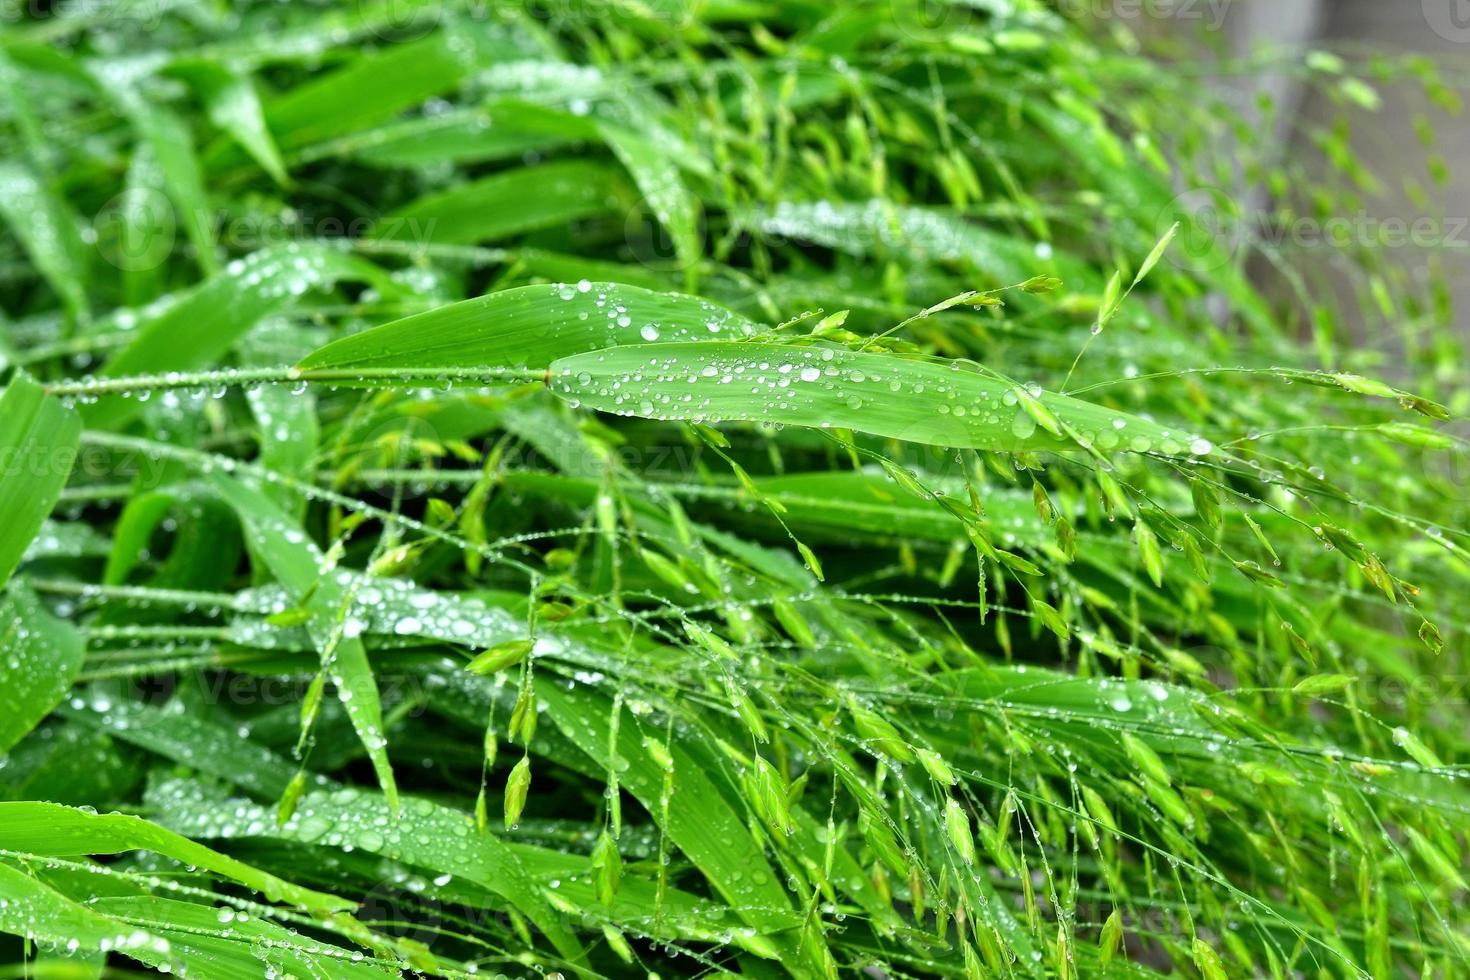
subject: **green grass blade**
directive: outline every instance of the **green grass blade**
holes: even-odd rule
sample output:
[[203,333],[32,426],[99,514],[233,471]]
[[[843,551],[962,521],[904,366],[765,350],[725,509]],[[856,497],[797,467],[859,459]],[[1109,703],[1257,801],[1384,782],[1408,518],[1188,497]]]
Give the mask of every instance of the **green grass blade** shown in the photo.
[[29,255],[37,270],[59,297],[74,321],[85,322],[89,315],[85,289],[86,271],[78,219],[68,205],[47,188],[32,170],[20,161],[0,161],[0,212]]
[[491,55],[510,56],[521,46],[505,34],[497,41],[492,33],[472,30],[467,35],[439,30],[419,40],[355,58],[345,66],[292,90],[267,106],[266,115],[269,128],[283,148],[290,149],[378,123],[458,85],[473,68],[475,56],[487,53],[476,49],[477,44],[486,44]]
[[293,815],[280,827],[266,808],[239,804],[237,817],[222,814],[216,806],[190,799],[183,787],[164,787],[158,793],[178,820],[198,836],[227,838],[266,835],[309,844],[347,845],[438,873],[464,877],[507,899],[551,937],[563,955],[575,959],[583,949],[548,904],[515,851],[493,834],[479,832],[470,815],[424,799],[407,799],[401,819],[384,826],[380,802],[373,796],[351,788],[303,795]]
[[401,968],[391,962],[375,963],[360,951],[346,949],[315,937],[308,938],[284,925],[236,911],[227,906],[221,908],[149,895],[107,897],[93,903],[92,908],[126,923],[145,926],[151,934],[168,942],[171,955],[183,965],[178,973],[221,980],[253,980],[261,975],[341,977],[345,980],[374,980],[402,976]]
[[[382,284],[382,274],[368,263],[334,248],[294,243],[265,249],[230,263],[219,273],[143,318],[130,343],[110,359],[103,373],[109,377],[199,369],[214,362],[263,319],[297,303],[308,291],[327,288],[342,280],[350,279]],[[89,427],[105,428],[120,426],[142,409],[137,401],[112,399],[82,406]]]
[[265,495],[228,476],[216,474],[211,479],[212,486],[238,514],[252,551],[309,614],[309,628],[322,658],[322,667],[332,682],[375,769],[390,809],[398,809],[398,789],[387,753],[380,697],[376,681],[361,638],[348,634],[344,621],[349,599],[337,578],[325,564],[323,555],[293,520]]
[[0,494],[0,586],[10,578],[53,507],[67,479],[79,446],[80,422],[75,413],[50,396],[28,376],[17,373],[0,397]]
[[605,123],[600,126],[601,133],[635,181],[648,206],[672,240],[678,262],[684,271],[684,288],[692,292],[697,289],[701,246],[699,232],[700,213],[697,200],[685,187],[678,167],[660,148],[638,134],[615,124]]
[[170,68],[170,73],[182,78],[189,84],[205,107],[211,121],[240,145],[276,183],[283,186],[289,183],[286,166],[266,121],[259,96],[250,78],[215,62],[200,60],[177,62]]
[[[1210,452],[1209,444],[1195,436],[1087,402],[1054,393],[1031,393],[1020,385],[991,377],[955,361],[947,365],[888,354],[819,347],[741,343],[662,343],[592,352],[560,359],[551,365],[550,389],[574,404],[620,415],[711,423],[741,420],[817,427],[839,427],[917,443],[1003,451],[1076,449],[1085,444],[1102,452],[1121,451],[1177,454]],[[1051,434],[1036,411],[1027,407],[1028,397],[1038,401],[1077,438]]]
[[0,716],[0,754],[6,753],[52,711],[70,690],[83,659],[83,640],[69,624],[50,615],[28,590],[13,587],[7,596],[0,597],[0,688],[6,692],[7,708]]
[[[766,931],[784,918],[790,902],[769,866],[752,858],[758,851],[750,840],[750,832],[706,772],[705,765],[677,743],[668,747],[673,761],[674,792],[666,816],[665,830],[682,851],[692,859],[719,893],[753,925]],[[610,765],[609,751],[615,751],[626,766],[620,773],[620,782],[654,814],[661,814],[660,802],[666,771],[642,739],[662,741],[662,732],[642,732],[628,724],[620,728],[616,745],[609,749],[611,701],[589,693],[564,690],[560,684],[542,683],[537,692],[553,723],[600,767]],[[796,956],[793,943],[777,940],[785,955]]]
[[657,293],[630,285],[585,282],[527,286],[500,291],[393,322],[328,344],[299,363],[302,372],[329,372],[350,377],[353,371],[422,369],[430,377],[436,369],[490,367],[545,369],[557,358],[622,344],[634,344],[650,339],[680,340],[701,337],[743,337],[753,334],[757,327],[745,318],[706,300],[675,293]]
[[513,169],[419,199],[385,216],[375,237],[417,244],[429,243],[468,244],[500,240],[544,228],[559,227],[579,219],[626,208],[632,193],[620,172],[607,164],[584,160],[569,160]]
[[214,238],[213,213],[210,207],[199,162],[189,128],[179,116],[164,107],[146,102],[136,93],[126,90],[118,97],[124,112],[135,129],[151,148],[164,179],[164,184],[202,273],[207,276],[215,275],[220,269]]
[[100,912],[67,897],[55,889],[0,860],[0,933],[29,938],[53,949],[66,949],[71,943],[90,952],[116,951],[144,964],[173,970],[184,964],[171,953],[167,939]]
[[286,902],[305,910],[325,915],[353,908],[351,902],[335,896],[295,885],[217,852],[141,818],[118,813],[100,814],[48,803],[30,802],[0,802],[0,848],[40,855],[68,857],[122,853],[135,850],[149,850],[183,864],[212,871],[266,896],[271,901]]
[[324,144],[335,152],[351,154],[374,166],[390,168],[489,162],[522,158],[528,152],[545,153],[573,143],[600,139],[595,120],[515,101],[506,101],[457,113],[399,121],[366,132],[355,138]]

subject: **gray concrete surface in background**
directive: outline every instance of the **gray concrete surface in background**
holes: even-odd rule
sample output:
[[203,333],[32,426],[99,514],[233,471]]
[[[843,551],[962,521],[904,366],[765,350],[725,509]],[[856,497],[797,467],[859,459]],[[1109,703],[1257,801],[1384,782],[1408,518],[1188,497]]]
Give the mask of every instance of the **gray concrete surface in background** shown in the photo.
[[[1143,26],[1146,32],[1209,33],[1204,47],[1223,47],[1238,57],[1266,46],[1289,60],[1317,48],[1352,56],[1372,52],[1425,54],[1458,80],[1457,88],[1470,99],[1462,86],[1470,76],[1470,0],[1076,0],[1082,2],[1111,4],[1117,16],[1127,4],[1160,22]],[[1456,323],[1470,341],[1470,112],[1456,119],[1433,107],[1417,82],[1378,86],[1383,105],[1376,114],[1355,113],[1351,148],[1366,169],[1381,178],[1383,194],[1365,202],[1366,213],[1340,216],[1369,235],[1390,221],[1409,224],[1426,219],[1439,223],[1432,234],[1454,297]],[[1284,113],[1272,137],[1279,142],[1279,159],[1303,163],[1310,171],[1324,169],[1309,136],[1312,130],[1329,124],[1341,112],[1327,97],[1293,81],[1286,73],[1265,73],[1252,77],[1221,77],[1222,86],[1237,92],[1246,111],[1256,95],[1267,94]],[[1433,121],[1438,145],[1433,149],[1449,163],[1449,181],[1435,185],[1427,175],[1428,152],[1415,133],[1414,120],[1421,113]],[[1408,244],[1391,248],[1389,258],[1426,277],[1430,262],[1424,249]],[[1388,338],[1365,335],[1362,321],[1351,325],[1357,340],[1389,352],[1397,346]],[[1431,208],[1413,202],[1404,188],[1410,178],[1429,193]],[[1257,207],[1268,205],[1262,189],[1252,190]]]
[[[1456,319],[1462,335],[1470,340],[1470,116],[1451,117],[1433,108],[1418,83],[1379,87],[1384,102],[1377,114],[1355,122],[1352,145],[1366,169],[1382,178],[1384,195],[1367,203],[1368,219],[1380,225],[1391,218],[1411,223],[1422,218],[1442,219],[1438,234],[1443,240],[1439,250],[1454,298]],[[1247,28],[1237,44],[1271,38],[1270,10],[1312,22],[1313,43],[1334,50],[1377,50],[1423,53],[1462,78],[1470,71],[1470,0],[1244,0],[1267,14]],[[1438,145],[1434,149],[1449,163],[1449,181],[1439,186],[1427,178],[1428,153],[1414,131],[1414,118],[1421,113],[1434,121]],[[1329,123],[1334,111],[1320,93],[1307,96],[1298,107],[1300,121],[1309,125]],[[1427,276],[1427,256],[1420,250],[1410,246],[1396,249],[1393,258]],[[1412,201],[1403,186],[1410,176],[1426,189],[1438,213],[1428,212]],[[1292,152],[1302,152],[1304,140],[1300,125],[1289,146]]]

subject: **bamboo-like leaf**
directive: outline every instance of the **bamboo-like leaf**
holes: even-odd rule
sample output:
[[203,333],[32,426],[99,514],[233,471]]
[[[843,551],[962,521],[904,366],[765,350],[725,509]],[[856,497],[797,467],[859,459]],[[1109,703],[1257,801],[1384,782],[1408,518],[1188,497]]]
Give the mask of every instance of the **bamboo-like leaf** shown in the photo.
[[[529,51],[529,40],[520,32],[496,23],[476,23],[468,19],[460,23],[461,30],[439,31],[383,51],[369,52],[353,58],[344,66],[292,89],[267,106],[266,117],[270,130],[287,149],[350,132],[393,117],[407,109],[458,85],[479,64]],[[387,24],[403,18],[402,3],[397,8],[385,3]],[[371,25],[372,21],[357,10],[360,19]]]
[[93,910],[115,917],[124,927],[134,923],[146,924],[153,935],[167,942],[171,959],[182,965],[173,972],[229,980],[250,980],[261,975],[333,976],[349,980],[378,980],[403,974],[392,962],[376,962],[359,950],[344,948],[314,937],[308,938],[282,924],[237,912],[228,906],[218,909],[194,902],[186,902],[151,896],[110,896],[91,903]]
[[278,506],[263,494],[225,475],[214,475],[211,484],[239,515],[251,550],[299,603],[305,603],[310,615],[308,625],[321,657],[322,667],[330,679],[372,763],[390,808],[398,809],[398,791],[387,753],[379,691],[361,639],[346,628],[348,597],[343,585],[326,566],[319,550]]
[[[475,830],[474,846],[446,845],[445,841],[458,841],[467,816],[426,800],[411,800],[397,834],[382,832],[372,796],[344,788],[307,795],[288,824],[279,827],[266,808],[238,799],[229,801],[228,813],[194,781],[173,779],[161,782],[150,791],[150,800],[164,808],[171,824],[198,837],[233,841],[278,840],[314,848],[328,843],[451,875],[455,882],[471,882],[474,889],[466,895],[456,883],[454,892],[482,905],[492,901],[508,902],[536,921],[547,923],[547,934],[560,936],[568,951],[576,949],[537,891],[538,884],[590,903],[598,900],[591,861],[586,857],[526,844],[504,842]],[[711,904],[707,898],[677,889],[667,889],[663,895],[667,925],[687,937],[708,941],[740,922],[730,911]],[[624,874],[613,907],[603,912],[621,922],[639,923],[658,899],[656,883]],[[797,922],[794,914],[787,919],[788,926]]]
[[677,164],[665,155],[662,149],[630,130],[617,125],[604,123],[600,127],[600,132],[632,176],[649,207],[670,236],[679,263],[685,270],[684,283],[686,288],[693,290],[698,286],[697,265],[700,259],[699,222],[700,215],[697,201],[684,186]]
[[381,803],[369,794],[350,789],[305,794],[285,825],[277,829],[275,820],[266,818],[267,810],[241,804],[238,817],[190,804],[181,787],[163,787],[160,798],[173,799],[182,811],[179,816],[197,836],[227,838],[258,836],[275,836],[308,844],[329,844],[359,848],[413,865],[465,877],[510,901],[552,938],[563,955],[576,956],[581,947],[544,901],[516,851],[493,835],[476,832],[471,816],[422,799],[409,801],[400,820],[390,825],[383,824]]
[[426,377],[441,369],[510,368],[544,369],[559,357],[621,344],[636,344],[644,340],[747,337],[757,329],[749,320],[711,302],[675,293],[658,293],[633,286],[582,281],[577,283],[527,286],[501,291],[395,321],[333,342],[310,355],[297,366],[303,372],[326,372],[349,378],[354,371],[391,370],[419,371]]
[[250,79],[213,60],[177,61],[170,69],[170,73],[182,78],[192,87],[214,124],[233,138],[278,184],[285,185],[289,180],[284,161],[266,122],[260,99]]
[[[551,365],[550,389],[574,404],[616,414],[707,423],[742,420],[819,427],[839,427],[925,444],[1006,451],[1081,448],[1169,454],[1206,454],[1212,447],[1200,438],[1074,398],[1050,393],[1039,394],[957,363],[947,365],[886,354],[817,347],[739,343],[662,343],[587,353],[560,359]],[[1032,399],[1066,425],[1075,438],[1051,435],[1025,407]]]
[[[364,261],[331,247],[291,243],[265,249],[228,264],[218,275],[153,310],[135,327],[132,341],[108,361],[104,374],[112,377],[198,369],[210,365],[231,348],[237,340],[267,316],[294,305],[307,292],[328,287],[347,278],[387,286],[382,273]],[[136,400],[109,399],[82,407],[89,426],[114,428],[133,416],[142,408]]]
[[201,169],[189,129],[177,115],[165,107],[145,102],[135,91],[125,88],[115,89],[119,103],[135,129],[152,149],[177,216],[194,251],[200,270],[206,275],[213,275],[220,270],[214,238],[214,222],[204,185]]
[[70,944],[93,953],[115,952],[148,965],[172,968],[183,965],[172,953],[168,940],[157,934],[111,917],[69,898],[50,886],[4,862],[0,862],[0,933],[26,937],[55,949],[66,949]]
[[387,215],[376,236],[420,245],[431,243],[466,244],[499,240],[543,228],[562,226],[568,222],[625,207],[631,193],[620,173],[604,164],[592,161],[570,160],[514,169],[419,199]]
[[10,578],[52,509],[66,481],[78,449],[81,424],[76,415],[24,374],[15,374],[0,399],[0,587]]
[[29,167],[17,161],[0,161],[0,213],[28,252],[37,269],[55,291],[73,318],[80,321],[88,317],[88,305],[83,284],[86,278],[78,219],[66,203],[49,190]]
[[814,204],[790,202],[752,212],[747,219],[765,234],[809,242],[860,255],[881,254],[892,249],[929,259],[973,262],[988,271],[999,283],[1024,280],[1044,266],[1027,243],[996,230],[968,222],[954,213],[931,208],[897,206],[885,201],[874,200],[863,204],[841,201],[826,201]]
[[84,641],[71,625],[50,615],[30,591],[12,587],[9,595],[0,597],[0,687],[6,695],[6,710],[0,713],[0,754],[6,753],[54,709],[70,689],[82,662]]
[[60,857],[113,854],[136,850],[149,850],[183,864],[212,871],[266,896],[269,900],[287,902],[302,909],[325,915],[354,907],[351,902],[326,893],[303,888],[210,849],[139,817],[119,813],[103,814],[48,803],[30,802],[0,802],[0,848],[40,855]]

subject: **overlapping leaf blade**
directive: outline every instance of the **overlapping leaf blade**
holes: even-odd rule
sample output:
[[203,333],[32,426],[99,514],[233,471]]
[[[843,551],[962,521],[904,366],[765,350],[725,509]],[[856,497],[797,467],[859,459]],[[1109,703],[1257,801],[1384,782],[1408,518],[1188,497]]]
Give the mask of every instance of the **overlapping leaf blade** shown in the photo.
[[556,358],[612,346],[658,339],[726,338],[751,336],[758,329],[751,321],[710,301],[675,293],[657,293],[634,286],[582,281],[512,288],[423,313],[337,340],[308,356],[297,366],[301,372],[351,378],[353,372],[394,371],[416,372],[419,377],[432,377],[436,371],[473,373],[474,369],[546,369]]
[[[943,364],[888,354],[821,347],[742,343],[661,343],[586,353],[560,359],[551,365],[549,387],[576,404],[617,414],[712,423],[737,420],[849,429],[917,443],[1005,451],[1082,448],[1172,454],[1209,453],[1209,444],[1192,435],[1067,396],[1037,392],[958,362]],[[1027,404],[1038,402],[1065,427],[1054,433],[1047,429],[1045,415]]]
[[43,388],[24,374],[15,374],[0,399],[0,586],[9,579],[52,509],[66,481],[78,449],[81,427],[77,414],[46,394]]

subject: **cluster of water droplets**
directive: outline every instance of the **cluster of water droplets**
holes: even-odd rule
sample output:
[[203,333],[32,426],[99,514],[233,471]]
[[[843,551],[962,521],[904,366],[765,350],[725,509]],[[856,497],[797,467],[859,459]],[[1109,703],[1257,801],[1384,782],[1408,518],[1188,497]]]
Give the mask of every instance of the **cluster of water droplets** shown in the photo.
[[1051,410],[1072,416],[1068,423],[1081,444],[1101,449],[1206,456],[1214,447],[1207,440],[1086,404],[1049,397],[1036,385],[1017,387],[964,369],[960,361],[941,365],[823,347],[804,348],[734,345],[723,348],[653,348],[644,353],[621,351],[594,352],[562,361],[550,380],[552,389],[575,403],[622,415],[713,423],[728,420],[762,421],[823,427],[844,426],[900,438],[982,448],[1002,448],[1034,438],[1043,420],[1034,406],[1044,399]]

